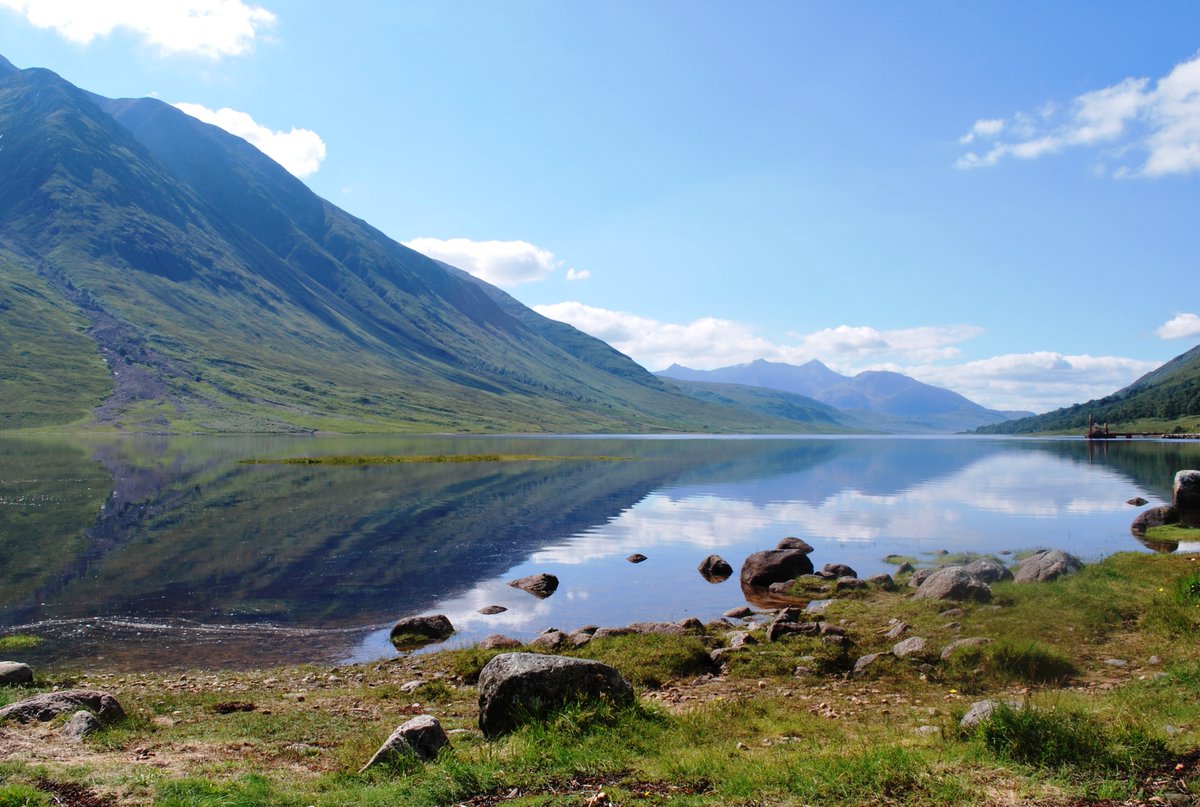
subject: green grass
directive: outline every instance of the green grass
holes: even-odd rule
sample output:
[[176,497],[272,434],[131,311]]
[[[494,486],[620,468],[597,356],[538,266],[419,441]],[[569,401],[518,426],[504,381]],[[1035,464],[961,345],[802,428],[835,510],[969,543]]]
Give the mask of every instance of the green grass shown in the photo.
[[33,635],[25,634],[12,634],[5,636],[0,636],[0,652],[11,652],[32,649],[38,647],[42,642],[41,638]]
[[967,691],[984,691],[1013,683],[1042,685],[1066,683],[1079,669],[1062,652],[1039,641],[1006,638],[988,645],[958,648],[939,669],[940,680],[953,683]]
[[658,688],[670,680],[701,675],[715,671],[707,647],[698,637],[650,634],[618,636],[596,639],[570,654],[603,662],[617,668],[625,678],[636,685],[651,688]]
[[1107,773],[1136,776],[1166,761],[1170,754],[1164,742],[1137,726],[1107,726],[1083,712],[1062,708],[1014,708],[1001,703],[976,729],[975,735],[985,748],[1002,761],[1015,762],[1041,768],[1069,769],[1081,773]]

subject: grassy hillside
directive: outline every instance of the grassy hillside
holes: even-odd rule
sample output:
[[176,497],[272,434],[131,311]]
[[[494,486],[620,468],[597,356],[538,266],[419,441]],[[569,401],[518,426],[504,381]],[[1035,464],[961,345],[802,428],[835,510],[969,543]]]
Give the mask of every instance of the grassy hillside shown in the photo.
[[[37,380],[46,401],[5,398],[12,411],[0,428],[69,423],[94,409],[111,383],[111,393],[93,413],[96,425],[130,431],[412,431],[487,432],[790,431],[793,421],[701,402],[680,393],[596,339],[541,317],[497,290],[408,249],[323,200],[247,143],[153,99],[110,101],[83,92],[46,70],[0,72],[0,129],[6,133],[0,157],[0,243],[25,260],[0,262],[0,281],[7,288],[36,272],[42,308],[55,310],[49,330],[21,332],[38,342],[26,352],[44,358],[33,367],[13,361],[3,367],[24,381]],[[115,372],[106,381],[84,330]]]
[[1108,423],[1112,430],[1132,432],[1200,432],[1200,346],[1197,346],[1111,395],[1037,416],[998,424],[978,429],[979,433],[1016,434],[1059,432],[1081,432],[1087,429],[1089,415],[1098,423]]

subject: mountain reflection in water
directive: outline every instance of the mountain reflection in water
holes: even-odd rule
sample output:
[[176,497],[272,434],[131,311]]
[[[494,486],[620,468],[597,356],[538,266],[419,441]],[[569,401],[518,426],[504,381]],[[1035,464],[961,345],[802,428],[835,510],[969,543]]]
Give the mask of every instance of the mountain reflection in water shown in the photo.
[[[256,436],[164,438],[0,438],[0,632],[31,632],[47,638],[28,660],[138,667],[236,667],[300,661],[364,660],[393,656],[386,629],[398,616],[433,611],[446,613],[460,630],[452,646],[498,632],[529,639],[545,628],[714,616],[744,601],[736,579],[713,586],[695,571],[700,559],[715,551],[737,567],[746,555],[793,534],[814,545],[814,563],[847,563],[864,575],[890,570],[883,557],[893,553],[927,559],[934,550],[989,552],[1056,546],[1090,559],[1123,549],[1145,550],[1129,536],[1130,497],[1168,502],[1174,471],[1200,464],[1200,445],[1133,441],[1090,451],[1084,441],[953,438],[689,438],[433,437],[307,438]],[[574,457],[554,460],[348,466],[243,464],[247,458],[351,454],[488,454]],[[506,585],[513,578],[543,570],[561,578],[559,592],[542,601]],[[494,603],[509,610],[485,617],[477,609]],[[634,551],[650,558],[634,566],[623,559]]]

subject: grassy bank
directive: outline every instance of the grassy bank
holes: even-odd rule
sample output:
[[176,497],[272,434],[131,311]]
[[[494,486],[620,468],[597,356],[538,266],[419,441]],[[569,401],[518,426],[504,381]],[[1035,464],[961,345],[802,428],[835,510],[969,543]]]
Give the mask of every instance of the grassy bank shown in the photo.
[[[845,645],[799,634],[768,643],[762,624],[710,625],[701,634],[613,636],[569,652],[614,664],[636,686],[640,696],[634,708],[577,707],[488,743],[475,731],[477,672],[494,653],[472,648],[335,669],[308,667],[241,673],[132,674],[55,671],[41,674],[37,687],[97,687],[115,693],[131,716],[80,744],[67,743],[56,724],[0,725],[0,805],[102,804],[207,805],[594,805],[1121,804],[1200,795],[1200,645],[1200,562],[1194,557],[1127,553],[1047,584],[995,584],[993,604],[955,606],[911,599],[907,592],[864,591],[831,604],[823,619],[845,631]],[[434,714],[452,733],[452,748],[432,764],[402,762],[363,774],[355,773],[396,725],[420,712]],[[885,657],[858,676],[848,675],[856,657],[890,649],[896,619],[908,624],[902,637],[925,637],[929,652],[906,658]],[[1011,701],[974,729],[959,729],[959,717],[983,697]],[[759,641],[732,652],[724,672],[711,667],[709,650],[727,645],[733,630],[746,630]],[[993,640],[939,659],[943,646],[967,636]],[[27,691],[0,688],[0,704],[26,696]]]

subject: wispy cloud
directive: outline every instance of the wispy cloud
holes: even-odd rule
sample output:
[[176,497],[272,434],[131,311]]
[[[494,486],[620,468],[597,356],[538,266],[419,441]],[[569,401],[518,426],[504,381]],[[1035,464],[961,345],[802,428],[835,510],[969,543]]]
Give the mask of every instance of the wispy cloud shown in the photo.
[[23,16],[36,27],[52,30],[72,42],[87,44],[98,38],[109,36],[118,29],[129,31],[164,54],[192,54],[214,59],[242,54],[252,50],[257,39],[276,22],[276,16],[265,8],[234,0],[0,0],[0,8],[8,8]]
[[189,103],[176,103],[175,106],[185,113],[202,121],[219,127],[246,140],[297,177],[306,177],[316,172],[326,156],[326,145],[317,133],[310,130],[293,128],[289,131],[275,131],[258,123],[247,113],[227,108],[212,110],[201,105]]
[[1119,177],[1153,177],[1189,173],[1200,169],[1200,53],[1152,83],[1150,78],[1127,78],[1111,86],[1081,94],[1063,106],[1051,103],[1034,113],[1019,112],[1010,118],[979,119],[958,141],[973,148],[959,156],[955,166],[966,169],[994,166],[1007,159],[1031,160],[1073,148],[1102,148],[1101,159],[1113,161],[1112,175]]
[[592,273],[588,270],[577,270],[573,268],[568,268],[566,275],[566,279],[569,281],[580,281],[589,279]]
[[404,242],[406,246],[431,257],[459,268],[493,285],[511,287],[524,283],[545,279],[563,264],[552,252],[524,241],[476,241],[465,238],[442,239],[423,237]]
[[676,363],[696,369],[710,369],[762,359],[799,365],[816,358],[842,373],[853,374],[866,370],[893,370],[925,382],[952,389],[987,407],[1041,412],[1109,394],[1155,368],[1158,363],[1111,356],[1067,355],[1051,352],[1006,355],[964,362],[959,344],[983,333],[981,327],[959,324],[888,330],[844,325],[802,334],[790,334],[787,342],[775,342],[759,336],[749,324],[707,317],[686,324],[668,323],[630,313],[596,308],[575,301],[534,307],[545,316],[566,322],[607,342],[653,371]]
[[1192,313],[1182,313],[1160,326],[1156,332],[1158,336],[1164,339],[1174,339],[1194,337],[1200,337],[1200,317]]

